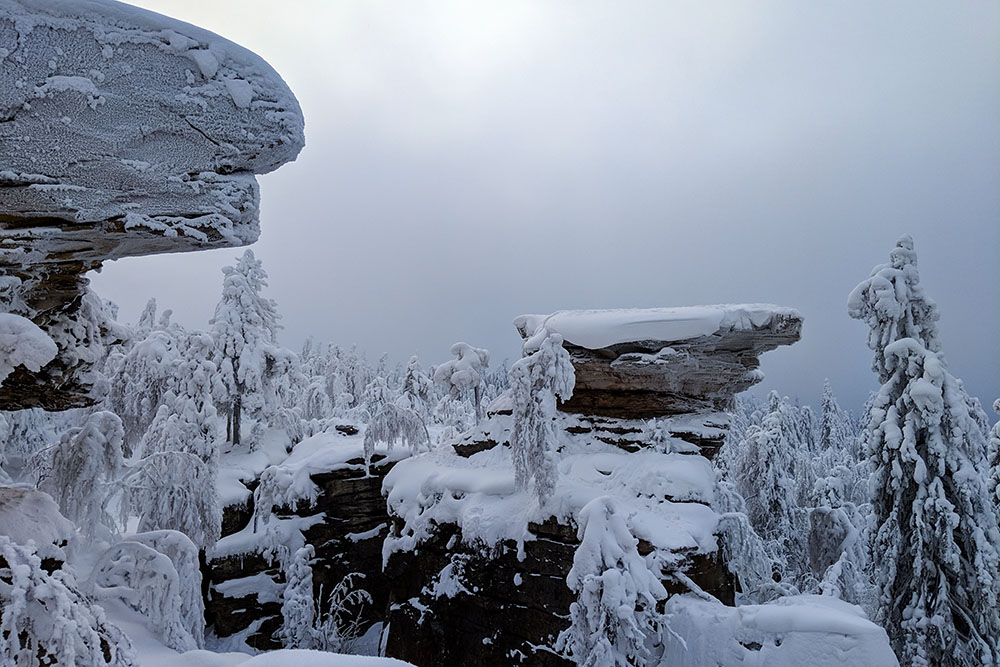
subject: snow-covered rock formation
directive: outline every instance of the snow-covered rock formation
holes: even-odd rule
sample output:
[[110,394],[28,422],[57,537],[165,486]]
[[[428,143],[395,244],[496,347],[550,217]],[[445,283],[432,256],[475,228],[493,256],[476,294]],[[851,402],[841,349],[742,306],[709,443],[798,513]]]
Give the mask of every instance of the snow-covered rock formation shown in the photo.
[[763,376],[758,370],[759,354],[799,340],[803,318],[796,310],[766,304],[745,304],[670,308],[560,311],[549,315],[523,315],[514,322],[524,339],[543,331],[562,335],[577,374],[573,397],[560,406],[566,412],[624,418],[640,418],[724,410],[733,396],[759,382]]
[[[509,394],[490,405],[488,420],[448,448],[403,460],[388,473],[383,487],[394,524],[383,551],[391,592],[385,643],[387,654],[418,664],[566,664],[566,651],[578,660],[580,651],[644,651],[638,639],[625,648],[613,636],[603,643],[584,627],[605,612],[580,608],[586,599],[607,601],[620,592],[628,599],[608,614],[635,607],[637,616],[614,621],[635,629],[649,621],[650,606],[667,594],[697,591],[732,605],[736,584],[721,555],[717,476],[710,460],[724,441],[729,417],[723,412],[734,395],[760,380],[758,354],[798,340],[803,319],[795,310],[763,305],[636,310],[563,311],[547,316],[522,316],[514,320],[529,355],[561,338],[577,376],[570,399],[561,403],[555,419],[557,472],[552,494],[542,499],[517,484],[509,445],[516,412]],[[633,582],[650,580],[633,569],[642,562],[662,585],[632,591]],[[594,524],[580,518],[595,515],[594,507],[613,507],[616,519]],[[583,524],[617,526],[612,536],[582,536]],[[581,553],[582,543],[602,545],[598,553]],[[649,663],[662,644],[642,660]],[[618,570],[627,559],[632,570]]]
[[112,0],[0,0],[0,272],[0,309],[29,318],[58,345],[58,355],[38,373],[22,365],[0,387],[0,402],[7,409],[38,406],[56,409],[87,403],[91,380],[86,370],[107,331],[98,301],[88,296],[84,272],[99,268],[103,261],[131,256],[245,245],[258,237],[258,188],[254,174],[267,173],[294,159],[303,146],[303,119],[295,98],[275,71],[256,55],[208,31]]

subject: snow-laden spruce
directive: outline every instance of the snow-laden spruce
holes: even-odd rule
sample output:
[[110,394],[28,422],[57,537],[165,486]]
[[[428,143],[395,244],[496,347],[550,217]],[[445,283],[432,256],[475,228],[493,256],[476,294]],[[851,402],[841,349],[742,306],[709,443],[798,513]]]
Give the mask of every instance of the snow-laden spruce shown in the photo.
[[665,621],[655,607],[667,596],[661,581],[637,550],[638,542],[629,528],[626,517],[611,497],[603,496],[591,500],[581,509],[577,518],[579,545],[574,554],[573,565],[567,577],[567,584],[578,596],[570,608],[570,627],[560,633],[555,648],[569,656],[580,667],[625,667],[645,663],[649,655],[647,641],[658,642]]
[[744,442],[739,444],[738,452],[732,464],[732,477],[737,489],[746,501],[746,511],[751,524],[768,545],[772,555],[786,561],[786,577],[803,570],[804,542],[803,514],[799,506],[796,480],[794,476],[797,459],[794,435],[788,425],[794,421],[790,404],[773,392],[769,397],[769,407],[759,426],[751,426]]
[[351,645],[359,636],[357,608],[372,601],[370,595],[355,584],[364,577],[358,573],[347,574],[330,592],[319,591],[322,599],[314,598],[312,563],[315,555],[314,547],[307,544],[294,552],[284,570],[286,585],[283,591],[281,613],[283,623],[277,634],[285,648],[310,649],[335,653],[350,652]]
[[396,400],[398,405],[414,411],[426,422],[429,417],[429,404],[433,391],[433,380],[423,371],[417,356],[412,356],[408,362],[399,395]]
[[938,310],[920,288],[912,239],[901,237],[888,264],[876,267],[871,277],[852,292],[848,305],[851,315],[870,324],[869,345],[875,353],[874,367],[883,383],[872,407],[868,428],[867,453],[873,467],[871,482],[874,525],[871,556],[878,564],[879,620],[883,622],[903,665],[967,667],[996,664],[1000,636],[1000,611],[998,607],[998,571],[1000,567],[1000,534],[996,510],[987,492],[986,441],[978,402],[968,397],[960,381],[947,371],[937,334]]
[[109,407],[122,418],[125,437],[125,452],[131,452],[135,449],[152,422],[163,399],[174,380],[180,357],[177,342],[171,334],[162,330],[154,330],[149,332],[126,353],[108,363],[115,367],[110,375]]
[[524,490],[533,479],[536,493],[541,504],[554,492],[558,472],[555,451],[557,446],[554,419],[556,415],[556,399],[567,400],[572,396],[575,379],[575,372],[560,335],[548,334],[538,343],[537,348],[512,365],[510,371],[510,399],[513,417],[510,438],[511,451],[517,488]]
[[848,313],[852,318],[864,321],[870,328],[867,346],[874,351],[872,370],[878,374],[881,384],[887,382],[891,373],[884,350],[889,344],[904,338],[912,338],[919,341],[931,352],[939,352],[941,348],[937,328],[937,322],[940,316],[934,301],[927,297],[919,283],[919,275],[913,241],[911,235],[904,235],[897,242],[890,254],[890,262],[876,266],[868,279],[859,284],[850,294],[848,300]]

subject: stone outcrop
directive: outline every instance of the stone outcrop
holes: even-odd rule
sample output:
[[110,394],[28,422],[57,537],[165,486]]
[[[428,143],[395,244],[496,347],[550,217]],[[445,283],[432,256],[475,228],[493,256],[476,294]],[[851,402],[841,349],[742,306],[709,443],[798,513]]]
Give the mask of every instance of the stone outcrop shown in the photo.
[[[580,323],[587,318],[588,311],[565,311],[544,317],[524,316],[517,321],[519,331],[526,340],[537,332],[534,327],[543,326],[550,332],[563,334],[576,374],[573,397],[559,406],[565,412],[621,418],[642,418],[726,410],[734,395],[745,390],[760,381],[759,356],[767,351],[796,342],[801,335],[802,317],[794,310],[758,304],[753,305],[611,311],[623,314],[611,321],[596,316],[589,326]],[[633,328],[640,328],[642,339],[627,341]]]
[[391,585],[384,640],[387,654],[423,666],[447,664],[506,665],[570,665],[552,649],[557,636],[568,624],[569,608],[576,598],[566,583],[579,541],[575,515],[590,498],[612,496],[628,515],[641,555],[653,554],[663,568],[664,586],[671,595],[699,589],[733,605],[736,585],[716,541],[715,474],[709,462],[725,441],[729,418],[723,411],[735,395],[760,380],[758,355],[799,338],[802,317],[790,309],[756,305],[636,311],[593,311],[522,317],[515,321],[529,353],[538,335],[561,334],[577,375],[573,398],[559,406],[560,478],[552,500],[543,506],[513,487],[506,449],[511,427],[511,407],[503,396],[490,406],[488,422],[456,441],[453,454],[437,452],[401,462],[385,482],[393,528],[385,545],[388,556],[385,573]]
[[86,373],[103,339],[115,339],[103,321],[98,300],[88,302],[86,273],[110,259],[151,254],[237,246],[253,242],[258,236],[258,188],[255,177],[294,159],[303,146],[303,121],[297,102],[280,77],[261,58],[209,32],[141,9],[105,0],[82,3],[50,3],[31,0],[0,0],[0,273],[0,309],[28,317],[50,335],[60,349],[57,357],[37,374],[19,368],[0,388],[0,404],[6,409],[33,407],[60,409],[88,403],[93,379]]

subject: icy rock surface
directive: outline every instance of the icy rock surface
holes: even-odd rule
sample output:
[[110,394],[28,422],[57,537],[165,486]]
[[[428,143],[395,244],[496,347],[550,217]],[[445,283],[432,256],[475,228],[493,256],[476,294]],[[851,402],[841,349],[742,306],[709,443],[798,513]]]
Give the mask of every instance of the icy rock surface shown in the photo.
[[577,376],[572,398],[559,406],[562,411],[619,418],[643,418],[725,410],[733,396],[762,380],[758,356],[777,347],[794,343],[801,336],[802,315],[794,309],[766,304],[739,304],[669,308],[559,311],[550,315],[522,315],[513,322],[525,341],[525,350],[530,352],[538,339],[553,332],[563,336]]
[[[296,99],[276,72],[258,56],[208,31],[112,0],[0,0],[0,269],[7,279],[0,287],[0,309],[28,317],[50,335],[53,328],[72,329],[87,290],[83,274],[111,258],[244,245],[258,237],[258,188],[255,175],[271,171],[296,158],[304,143],[304,122]],[[37,384],[38,388],[14,397],[0,392],[0,402],[8,409],[39,406],[55,410],[87,402],[87,379],[74,378],[87,364],[86,353],[66,351],[96,344],[89,332],[73,332],[53,339],[61,349],[50,373],[16,378],[18,386]]]

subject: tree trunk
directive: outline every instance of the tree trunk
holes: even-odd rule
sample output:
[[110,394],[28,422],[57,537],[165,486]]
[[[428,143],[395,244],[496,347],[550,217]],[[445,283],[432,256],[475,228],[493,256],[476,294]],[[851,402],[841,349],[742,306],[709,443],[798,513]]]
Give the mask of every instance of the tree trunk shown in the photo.
[[474,386],[475,420],[477,427],[481,420],[481,389],[479,385]]
[[231,424],[232,432],[232,443],[234,447],[240,445],[241,441],[241,420],[242,394],[238,389],[233,399]]

